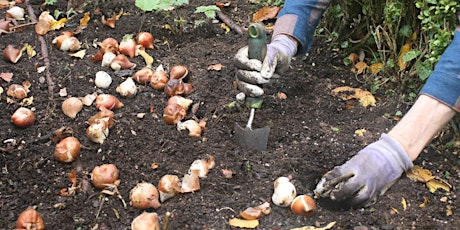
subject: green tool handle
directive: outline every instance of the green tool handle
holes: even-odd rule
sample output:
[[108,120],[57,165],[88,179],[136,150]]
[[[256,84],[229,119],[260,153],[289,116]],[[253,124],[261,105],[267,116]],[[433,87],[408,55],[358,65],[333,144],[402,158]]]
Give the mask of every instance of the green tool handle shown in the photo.
[[[264,25],[257,23],[253,23],[248,27],[249,37],[249,42],[248,57],[251,59],[256,59],[260,61],[263,61],[266,55],[267,51],[267,34]],[[261,96],[256,98],[252,97],[246,97],[246,106],[253,108],[260,108],[263,100]]]

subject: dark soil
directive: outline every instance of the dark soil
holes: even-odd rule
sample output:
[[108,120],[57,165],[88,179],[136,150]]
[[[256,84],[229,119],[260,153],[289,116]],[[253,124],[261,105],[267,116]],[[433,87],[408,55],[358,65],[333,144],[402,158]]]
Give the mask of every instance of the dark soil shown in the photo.
[[[62,30],[75,30],[83,13],[73,16],[60,31],[52,31],[44,36],[49,54],[51,78],[55,85],[50,95],[44,72],[37,73],[37,66],[44,66],[39,40],[32,26],[1,36],[0,50],[10,44],[18,48],[27,43],[34,47],[38,55],[30,59],[25,56],[15,65],[0,59],[0,72],[10,72],[14,74],[12,82],[0,81],[3,91],[0,103],[0,167],[0,229],[13,229],[18,215],[29,206],[34,206],[44,219],[47,229],[129,229],[131,221],[143,211],[122,203],[116,196],[105,195],[104,202],[100,200],[100,190],[90,185],[77,190],[73,196],[59,196],[60,190],[72,186],[67,174],[77,168],[79,186],[90,180],[90,171],[97,165],[112,163],[119,167],[121,183],[118,188],[124,200],[129,204],[129,192],[137,183],[145,181],[156,185],[164,174],[185,175],[193,160],[214,157],[217,165],[200,181],[201,189],[193,193],[181,194],[164,202],[159,209],[149,211],[158,213],[162,223],[166,212],[173,213],[167,229],[235,229],[227,223],[246,208],[270,201],[273,190],[273,181],[279,176],[291,176],[299,194],[311,194],[322,174],[338,165],[342,164],[363,147],[378,139],[381,134],[389,131],[397,122],[392,115],[399,111],[405,113],[411,104],[404,102],[398,94],[381,91],[376,94],[378,101],[375,107],[363,107],[356,101],[344,101],[331,95],[331,90],[342,85],[366,89],[342,62],[343,57],[329,48],[326,41],[318,36],[308,56],[294,58],[289,73],[267,85],[263,107],[256,112],[254,127],[270,126],[268,150],[261,152],[241,148],[234,142],[234,123],[245,125],[250,110],[240,105],[231,108],[226,105],[235,100],[233,56],[239,48],[247,44],[247,35],[224,31],[219,22],[206,20],[204,14],[193,14],[197,6],[212,5],[212,1],[197,0],[168,13],[147,12],[144,20],[143,13],[130,1],[111,1],[95,1],[82,7],[83,12],[92,12],[89,27],[77,36],[87,53],[83,59],[74,58],[54,47],[51,42]],[[187,137],[187,131],[178,132],[174,126],[167,124],[161,117],[167,98],[164,92],[140,85],[138,96],[128,99],[119,97],[125,106],[115,112],[115,122],[106,141],[101,145],[93,143],[86,137],[87,119],[97,113],[95,106],[84,107],[75,120],[62,114],[61,103],[69,96],[81,97],[94,92],[118,95],[114,89],[128,76],[117,76],[112,69],[88,61],[99,49],[92,44],[111,36],[120,41],[125,34],[135,34],[141,30],[151,32],[155,37],[155,49],[147,51],[155,58],[153,66],[163,65],[167,70],[176,65],[186,65],[190,71],[188,80],[195,88],[187,97],[199,106],[195,115],[198,119],[207,118],[207,128],[200,138]],[[451,129],[445,129],[415,162],[452,185],[452,192],[447,193],[441,190],[432,193],[421,183],[410,180],[404,176],[374,206],[363,209],[345,209],[318,199],[317,215],[310,218],[297,217],[288,209],[272,205],[272,213],[261,218],[258,229],[289,229],[308,225],[323,226],[331,222],[337,222],[333,229],[352,229],[361,225],[371,229],[456,229],[460,226],[458,209],[459,163],[458,149],[443,147],[454,138]],[[31,81],[29,96],[33,96],[33,104],[27,107],[35,109],[36,121],[31,127],[20,129],[12,124],[9,117],[20,106],[18,102],[7,103],[5,92],[9,85],[15,83],[21,84],[25,80]],[[52,156],[56,143],[43,137],[64,126],[70,127],[83,146],[80,156],[81,165],[75,162],[67,164],[56,161]],[[222,11],[242,27],[251,24],[251,16],[260,6],[238,0]],[[93,82],[96,71],[105,70],[114,77],[110,88],[103,90],[96,88]],[[67,12],[67,1],[59,1],[56,5],[40,8],[41,1],[29,1],[37,17],[43,10]],[[102,14],[109,18],[122,10],[126,13],[116,23],[115,30],[103,25],[100,21]],[[232,179],[226,179],[221,172],[224,168],[236,171]],[[140,56],[130,59],[137,64],[135,71],[146,65]],[[221,63],[223,67],[220,71],[208,70],[208,65]],[[282,100],[277,97],[277,92],[284,92],[288,99]],[[68,96],[60,98],[59,91],[66,88]],[[367,130],[363,137],[354,134],[359,129]],[[186,21],[182,28],[176,22],[180,18]],[[205,24],[193,25],[196,20],[205,20]],[[151,163],[158,163],[158,169],[152,169]],[[174,30],[165,29],[164,24],[169,24]],[[0,12],[1,17],[6,16],[4,7]],[[146,113],[145,117],[137,118],[138,113]],[[408,204],[403,210],[402,199]],[[424,201],[428,205],[423,208],[419,207]],[[194,114],[189,110],[187,120]],[[94,14],[97,6],[101,14]],[[18,5],[26,8],[25,2]]]

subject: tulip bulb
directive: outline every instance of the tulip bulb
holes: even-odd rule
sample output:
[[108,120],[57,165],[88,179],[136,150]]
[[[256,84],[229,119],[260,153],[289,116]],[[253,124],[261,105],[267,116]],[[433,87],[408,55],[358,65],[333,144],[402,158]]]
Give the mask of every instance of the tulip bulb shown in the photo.
[[16,230],[44,230],[45,226],[44,221],[40,214],[34,209],[30,207],[29,207],[20,214],[16,222]]
[[17,126],[23,128],[29,127],[30,126],[34,123],[35,119],[35,115],[33,111],[30,109],[24,107],[20,107],[13,113],[11,117],[11,121]]
[[105,122],[102,120],[98,120],[90,124],[86,131],[86,135],[91,141],[99,144],[103,144],[105,140],[109,134],[109,128],[107,122]]
[[13,47],[12,45],[7,45],[3,51],[2,55],[3,59],[12,63],[17,63],[22,55],[22,51]]
[[148,32],[139,32],[136,38],[137,39],[137,43],[146,49],[153,49],[154,47],[154,39],[152,34]]
[[148,67],[144,67],[139,70],[132,76],[133,80],[141,84],[145,84],[150,83],[151,79],[154,74],[154,70]]
[[173,124],[174,125],[178,123],[183,119],[184,119],[187,114],[186,110],[180,105],[178,104],[168,104],[164,109],[163,115],[163,119],[169,124]]
[[101,107],[103,107],[109,110],[122,108],[124,105],[122,102],[113,95],[111,94],[101,94],[97,96],[95,101],[96,107],[97,109],[101,110]]
[[192,192],[196,191],[200,189],[199,172],[199,170],[191,170],[187,175],[186,173],[182,179],[181,188],[181,193],[185,193]]
[[109,52],[105,52],[102,57],[101,64],[102,67],[111,67],[111,65],[113,61],[117,55],[115,53]]
[[93,168],[91,175],[91,180],[93,185],[98,188],[102,189],[106,187],[111,184],[114,184],[117,179],[118,181],[119,171],[117,168],[114,164],[102,164],[104,165],[97,166]]
[[188,70],[185,66],[179,65],[175,66],[170,70],[170,79],[184,79],[188,74]]
[[87,122],[90,125],[101,122],[105,123],[108,128],[110,128],[112,127],[114,122],[113,120],[114,116],[114,112],[103,107],[101,107],[101,110],[95,115],[90,117]]
[[76,115],[82,110],[83,106],[83,102],[78,98],[74,97],[69,97],[71,98],[67,98],[62,104],[62,110],[65,115],[71,118],[76,118]]
[[177,175],[165,175],[160,179],[159,183],[158,188],[160,198],[160,202],[163,202],[173,197],[178,194],[181,190],[181,182]]
[[126,34],[120,43],[118,48],[119,52],[131,58],[132,58],[136,55],[136,51],[137,47],[136,42],[133,38],[133,35],[131,34]]
[[54,155],[55,159],[61,162],[65,163],[69,163],[74,161],[80,153],[81,145],[78,139],[74,137],[67,137],[63,139],[56,145],[54,152]]
[[166,87],[165,86],[169,80],[169,79],[165,71],[164,70],[162,65],[159,65],[153,74],[150,80],[150,86],[154,89],[158,90],[162,90]]
[[71,51],[71,52],[79,50],[81,48],[81,44],[79,40],[76,37],[75,38],[73,33],[69,31],[64,31],[57,37],[53,39],[52,43],[55,44],[56,44],[57,48],[63,51]]
[[300,195],[295,198],[291,204],[291,211],[296,214],[302,216],[306,217],[310,217],[315,215],[317,210],[317,206],[316,203],[313,198],[307,195]]
[[275,205],[283,207],[288,207],[292,202],[296,196],[296,191],[295,186],[291,183],[289,178],[285,177],[280,177],[275,180],[274,185],[274,192],[272,196],[272,201]]
[[129,60],[128,57],[122,54],[118,54],[112,61],[112,62],[110,66],[113,70],[118,71],[118,70],[131,69],[135,68],[136,65]]
[[169,96],[181,95],[185,95],[189,93],[190,93],[193,88],[191,84],[187,83],[184,83],[182,80],[178,79],[170,79],[167,83],[164,88],[164,92]]
[[24,20],[24,18],[25,10],[22,8],[17,6],[13,6],[15,7],[12,7],[8,10],[6,12],[6,18],[11,18],[17,20]]
[[114,53],[114,54],[118,52],[119,45],[118,41],[114,38],[110,37],[106,38],[101,42],[101,48],[103,52],[104,53],[109,52]]
[[138,216],[132,221],[131,226],[131,230],[160,230],[160,227],[159,218],[157,214],[158,213],[154,213],[144,212]]
[[178,104],[184,108],[186,110],[188,110],[190,106],[193,102],[193,100],[179,96],[175,95],[177,96],[173,96],[168,99],[167,104]]
[[141,182],[143,183],[138,183],[130,192],[130,203],[134,208],[143,209],[152,208],[156,209],[160,207],[161,205],[159,201],[159,194],[157,189],[153,184],[146,182]]
[[120,84],[116,89],[116,92],[120,94],[121,96],[126,98],[130,98],[134,97],[137,93],[137,86],[136,86],[134,81],[133,81],[132,77],[128,77],[125,81]]
[[13,84],[9,86],[7,92],[7,96],[14,97],[12,98],[18,99],[22,99],[26,97],[27,97],[28,89],[29,88],[22,86],[24,85],[15,84]]
[[194,120],[188,120],[186,121],[177,123],[177,130],[180,131],[188,129],[189,133],[188,135],[191,137],[200,137],[202,132],[202,129],[198,122],[197,122]]

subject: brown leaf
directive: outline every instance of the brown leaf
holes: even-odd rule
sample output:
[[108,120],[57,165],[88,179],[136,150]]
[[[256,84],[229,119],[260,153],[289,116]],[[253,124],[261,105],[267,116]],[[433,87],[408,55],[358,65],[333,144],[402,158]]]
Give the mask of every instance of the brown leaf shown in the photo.
[[352,53],[349,55],[349,59],[352,64],[356,64],[358,60],[359,57],[358,54],[354,53]]
[[87,26],[90,19],[90,17],[89,12],[85,12],[84,15],[84,17],[80,19],[80,26]]
[[368,66],[365,62],[361,61],[355,64],[356,71],[355,74],[358,75],[362,74],[364,71]]
[[274,19],[276,18],[279,11],[280,11],[281,7],[271,7],[265,6],[255,13],[254,13],[253,17],[253,21],[256,22],[261,22],[265,20]]
[[220,8],[230,7],[229,6],[231,5],[231,1],[227,1],[229,2],[215,2],[215,5]]
[[278,99],[283,100],[287,99],[287,95],[286,94],[282,92],[278,92],[277,95]]

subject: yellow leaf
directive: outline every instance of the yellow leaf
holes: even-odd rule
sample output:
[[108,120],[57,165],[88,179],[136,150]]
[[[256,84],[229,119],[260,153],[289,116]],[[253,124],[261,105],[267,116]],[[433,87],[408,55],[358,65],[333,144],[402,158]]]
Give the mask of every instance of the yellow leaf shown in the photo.
[[294,228],[290,230],[328,230],[332,228],[336,223],[335,221],[329,223],[324,227],[307,226],[306,226],[299,228]]
[[80,26],[87,26],[90,19],[90,17],[89,12],[85,12],[84,15],[84,17],[80,19]]
[[417,35],[417,34],[415,31],[411,36],[401,48],[400,53],[398,57],[398,65],[400,69],[400,70],[404,70],[406,68],[407,64],[403,59],[403,56],[412,49],[412,45],[414,40],[416,39]]
[[413,168],[408,170],[406,174],[407,177],[411,179],[415,179],[421,182],[425,183],[435,178],[429,170],[424,169],[417,165],[416,164]]
[[341,86],[343,87],[339,87],[332,90],[332,95],[341,97],[343,100],[358,99],[359,99],[360,102],[362,106],[366,107],[370,105],[375,106],[376,105],[376,101],[373,95],[369,92],[358,88],[354,88],[346,86]]
[[229,31],[230,33],[230,29],[231,30],[229,26],[224,23],[221,23],[221,28],[225,29],[225,30],[226,35]]
[[399,211],[395,208],[391,207],[392,211],[397,214],[399,214]]
[[137,51],[139,55],[143,57],[146,63],[146,67],[149,67],[149,69],[152,65],[154,60],[152,56],[150,56],[146,51],[142,49],[138,49]]
[[26,52],[29,58],[31,58],[35,56],[36,54],[36,52],[32,46],[26,43],[22,49],[21,52],[25,50],[26,50]]
[[364,135],[367,131],[367,130],[363,128],[364,129],[361,129],[355,130],[355,135],[362,137],[364,136]]
[[450,189],[451,185],[450,185],[445,182],[440,181],[435,179],[434,179],[427,182],[426,185],[429,189],[431,193],[433,193],[438,189],[442,189],[446,191],[446,192],[450,192]]
[[29,106],[29,105],[33,104],[33,96],[30,96],[32,97],[24,98],[20,103],[20,105],[25,106]]
[[405,199],[406,198],[402,198],[401,203],[403,207],[404,212],[407,208],[407,203]]
[[257,219],[253,220],[247,220],[236,218],[232,218],[234,219],[229,220],[229,224],[234,227],[245,228],[255,228],[259,225],[259,221]]
[[63,27],[64,27],[65,23],[67,22],[67,18],[63,18],[57,21],[52,21],[51,23],[50,30],[57,30]]
[[383,67],[383,64],[380,62],[376,63],[375,63],[370,66],[369,69],[372,74],[376,74],[380,72]]
[[361,61],[355,64],[356,72],[355,74],[358,75],[363,73],[364,71],[368,66],[365,62]]
[[86,53],[86,50],[81,50],[75,53],[71,54],[70,55],[70,56],[75,57],[82,59],[83,59]]

